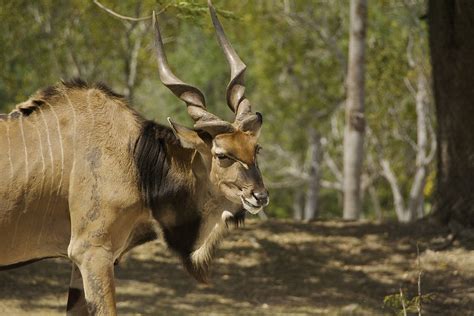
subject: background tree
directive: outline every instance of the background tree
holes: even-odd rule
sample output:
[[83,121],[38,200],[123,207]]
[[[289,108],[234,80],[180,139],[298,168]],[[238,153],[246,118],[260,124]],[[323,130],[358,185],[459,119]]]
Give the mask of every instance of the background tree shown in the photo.
[[[406,107],[403,103],[392,106],[386,115],[392,118],[394,125],[391,131],[398,140],[407,144],[410,150],[409,154],[414,156],[415,163],[395,172],[393,166],[396,160],[387,158],[388,151],[382,147],[379,139],[383,139],[383,143],[387,144],[387,133],[380,129],[375,133],[369,130],[368,139],[380,168],[381,176],[387,180],[391,190],[395,212],[398,220],[402,222],[413,221],[424,216],[426,212],[425,207],[425,189],[431,166],[436,150],[436,140],[432,123],[432,115],[429,62],[424,58],[427,54],[427,29],[424,21],[419,18],[425,14],[425,7],[419,3],[407,0],[403,3],[407,12],[398,18],[399,23],[409,26],[406,35],[406,58],[404,62],[407,66],[403,80],[405,87],[411,94]],[[407,125],[408,121],[403,120],[404,111],[415,108],[416,125]],[[394,27],[398,28],[396,24],[391,23]],[[412,133],[413,126],[417,127]],[[402,183],[401,178],[407,179]]]
[[343,186],[344,190],[344,204],[343,215],[344,219],[358,219],[361,211],[361,203],[360,188],[363,160],[364,137],[365,127],[364,101],[365,87],[365,43],[367,23],[367,0],[351,0],[350,9],[350,28],[349,55],[347,85],[346,120],[344,134],[344,182]]
[[474,77],[474,43],[472,35],[474,31],[474,2],[466,0],[449,1],[430,0],[429,5],[429,16],[430,44],[432,60],[435,103],[436,101],[437,133],[439,148],[438,154],[436,200],[435,212],[438,218],[444,223],[457,222],[463,225],[474,226],[474,132],[473,124],[474,118],[474,91],[472,81]]

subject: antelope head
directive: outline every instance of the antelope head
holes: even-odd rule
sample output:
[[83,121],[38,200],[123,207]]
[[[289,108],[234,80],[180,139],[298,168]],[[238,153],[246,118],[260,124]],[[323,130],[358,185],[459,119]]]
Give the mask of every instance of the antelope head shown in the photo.
[[269,196],[264,184],[257,162],[257,155],[259,150],[258,139],[262,123],[262,114],[252,112],[250,102],[245,96],[244,74],[246,67],[230,44],[218,19],[214,8],[210,0],[208,2],[210,13],[219,43],[230,66],[231,76],[227,89],[226,96],[227,105],[235,114],[234,122],[228,122],[207,111],[203,93],[197,88],[182,81],[175,76],[168,65],[159,28],[153,13],[153,20],[156,36],[156,47],[160,81],[179,98],[186,103],[188,113],[194,121],[194,130],[168,120],[173,130],[183,147],[193,149],[200,155],[202,163],[193,163],[193,171],[196,175],[207,178],[215,194],[221,195],[234,204],[241,210],[243,208],[253,214],[257,213],[269,203]]

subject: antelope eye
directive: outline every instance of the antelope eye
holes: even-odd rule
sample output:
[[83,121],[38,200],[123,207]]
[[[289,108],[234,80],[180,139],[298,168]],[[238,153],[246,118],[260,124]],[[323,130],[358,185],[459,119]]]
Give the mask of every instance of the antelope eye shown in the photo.
[[220,160],[230,159],[229,157],[224,154],[216,154],[216,157]]
[[234,164],[235,160],[224,154],[216,154],[218,161],[220,167],[225,168],[229,167]]
[[259,154],[263,149],[263,147],[259,145],[257,145],[256,150],[256,154]]

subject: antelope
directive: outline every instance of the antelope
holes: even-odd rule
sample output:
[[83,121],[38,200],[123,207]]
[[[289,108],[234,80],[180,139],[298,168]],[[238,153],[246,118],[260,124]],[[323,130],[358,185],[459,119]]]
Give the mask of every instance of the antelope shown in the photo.
[[0,205],[0,269],[13,268],[46,258],[57,257],[68,258],[73,262],[67,307],[67,314],[116,315],[114,265],[131,248],[157,238],[160,232],[168,247],[179,256],[186,270],[198,281],[206,283],[210,264],[220,241],[229,229],[243,223],[246,211],[256,214],[270,202],[257,162],[258,139],[262,124],[262,114],[252,112],[250,102],[245,96],[244,74],[246,67],[228,41],[210,0],[209,10],[219,43],[230,66],[231,77],[226,94],[227,104],[235,114],[235,120],[230,123],[207,111],[203,93],[197,88],[178,79],[169,67],[155,13],[153,19],[159,75],[161,82],[187,105],[187,112],[194,121],[194,128],[189,128],[168,119],[170,127],[146,120],[128,105],[127,101],[103,84],[90,85],[81,80],[64,81],[36,93],[9,114],[0,116]]

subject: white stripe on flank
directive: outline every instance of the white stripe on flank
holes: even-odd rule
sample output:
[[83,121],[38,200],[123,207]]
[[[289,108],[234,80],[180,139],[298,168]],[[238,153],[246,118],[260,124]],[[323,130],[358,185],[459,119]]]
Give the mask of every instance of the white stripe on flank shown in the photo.
[[76,139],[77,125],[77,121],[76,112],[74,107],[67,93],[64,93],[65,98],[66,97],[68,104],[70,107],[72,111],[73,123],[73,164],[74,164],[76,157]]
[[40,106],[38,109],[40,113],[44,126],[45,124],[46,130],[47,140],[48,146],[48,150],[51,162],[51,169],[54,169],[54,161],[52,151],[52,146],[49,132],[49,128],[43,112]]
[[44,191],[44,186],[46,175],[46,171],[45,158],[43,152],[43,145],[39,128],[38,129],[39,119],[37,115],[36,118],[36,119],[33,125],[35,126],[35,130],[36,130],[39,142],[39,148],[41,156],[42,170],[42,176],[40,194],[40,198],[42,198]]
[[45,127],[47,139],[48,147],[48,151],[50,159],[51,165],[51,193],[52,191],[54,176],[54,162],[52,148],[51,140],[49,131],[49,127],[46,120],[44,116],[44,114],[41,108],[38,108],[44,125]]
[[[41,200],[44,194],[44,189],[46,178],[46,166],[45,159],[43,151],[44,151],[43,144],[40,131],[38,127],[39,122],[39,118],[40,117],[36,116],[35,124],[34,124],[38,137],[41,156],[42,168],[42,174],[41,185],[39,197]],[[42,238],[38,238],[37,240],[38,246],[40,243]],[[44,209],[43,212],[46,213],[48,209]],[[48,197],[48,208],[49,206],[49,201],[50,197]],[[42,231],[43,227],[43,225],[41,229]]]
[[11,155],[11,142],[9,130],[10,120],[10,115],[9,117],[8,115],[6,125],[5,123],[6,129],[6,133],[8,144],[8,148],[7,152],[10,169],[10,174],[8,192],[7,199],[8,203],[7,210],[9,211],[10,209],[13,197],[11,195],[13,183],[14,175],[13,165]]
[[23,213],[26,213],[27,209],[27,190],[29,179],[29,162],[27,148],[23,124],[23,115],[20,115],[19,119],[21,135],[23,144],[25,160],[25,186],[24,190],[25,206]]
[[51,202],[51,196],[53,195],[54,177],[54,162],[52,150],[52,146],[49,132],[49,128],[43,112],[41,108],[42,107],[38,107],[39,112],[41,116],[46,132],[48,146],[48,150],[50,158],[51,166],[50,165],[51,172],[51,176],[50,180],[51,182],[50,189],[48,193],[48,201],[46,205],[46,209],[43,212],[43,217],[40,231],[38,237],[38,244],[41,240],[44,226],[46,218],[46,216],[49,212],[49,210]]
[[60,125],[59,119],[52,105],[46,102],[54,116],[56,120],[58,136],[60,148],[61,160],[61,172],[57,193],[59,196],[61,189],[63,180],[64,172],[64,152],[63,143]]
[[24,153],[25,159],[25,182],[23,183],[24,207],[21,213],[19,214],[15,224],[14,232],[12,236],[12,247],[14,245],[17,233],[18,227],[18,225],[23,214],[27,213],[28,201],[28,193],[29,171],[28,154],[27,150],[25,137],[23,125],[23,115],[19,115],[19,123],[21,136],[23,144]]
[[8,156],[10,168],[10,183],[12,183],[14,175],[13,165],[11,155],[11,142],[9,130],[10,116],[8,116],[6,127],[7,129],[8,150]]

